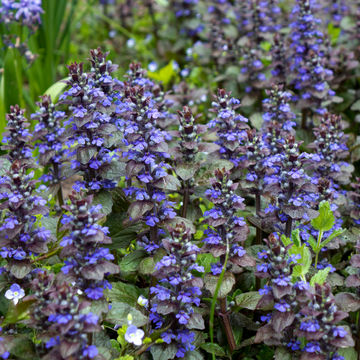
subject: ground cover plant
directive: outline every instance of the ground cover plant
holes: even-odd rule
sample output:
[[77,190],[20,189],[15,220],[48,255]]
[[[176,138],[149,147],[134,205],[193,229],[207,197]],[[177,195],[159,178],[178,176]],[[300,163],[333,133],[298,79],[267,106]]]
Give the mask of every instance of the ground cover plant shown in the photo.
[[84,360],[254,359],[259,360],[360,360],[360,125],[360,4],[355,0],[145,0],[56,0],[0,0],[0,121],[1,141],[0,196],[0,355],[3,359]]

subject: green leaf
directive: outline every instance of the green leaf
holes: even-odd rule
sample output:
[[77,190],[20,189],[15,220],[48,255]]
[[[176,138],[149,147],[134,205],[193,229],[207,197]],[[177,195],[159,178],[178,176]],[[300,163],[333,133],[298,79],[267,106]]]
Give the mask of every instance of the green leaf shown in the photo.
[[262,295],[258,294],[260,293],[256,291],[253,291],[245,293],[238,295],[235,299],[235,301],[236,305],[246,309],[255,310],[260,299],[261,299]]
[[222,356],[222,357],[226,356],[226,353],[224,349],[219,345],[215,343],[213,345],[213,349],[211,343],[204,343],[206,344],[202,344],[201,347],[202,349],[211,354],[214,352],[215,355],[218,356]]
[[296,229],[292,231],[291,237],[293,242],[294,242],[295,246],[300,247],[301,247],[301,243],[300,236],[299,237],[300,230],[298,229]]
[[50,95],[51,97],[52,102],[55,103],[58,101],[59,97],[64,91],[68,86],[67,84],[61,81],[59,81],[49,87],[45,92],[44,95]]
[[[232,288],[236,281],[235,280],[235,276],[230,272],[225,272],[219,289],[217,299],[221,299],[225,298],[228,293],[232,290]],[[217,276],[207,273],[204,277],[204,285],[207,290],[209,290],[212,295],[216,294],[215,293],[216,288],[218,284],[219,276]]]
[[123,283],[123,282],[115,282],[111,283],[112,287],[112,289],[108,289],[104,291],[105,297],[110,300],[108,301],[115,302],[123,302],[135,307],[137,303],[137,301],[140,295],[140,290],[135,285]]
[[317,251],[317,243],[313,236],[311,235],[309,235],[309,239],[307,241],[310,245],[312,249],[316,254]]
[[284,245],[284,246],[288,246],[288,245],[292,244],[292,242],[290,238],[287,238],[283,233],[281,236],[281,240]]
[[250,120],[251,124],[255,129],[260,130],[261,127],[264,122],[263,118],[261,113],[255,113],[250,116]]
[[120,268],[122,271],[129,272],[138,270],[138,268],[142,260],[148,256],[147,252],[144,250],[135,250],[135,251],[131,253],[123,258],[120,264]]
[[333,227],[335,220],[333,213],[330,208],[330,203],[327,201],[322,201],[319,206],[319,210],[320,215],[316,218],[310,221],[312,225],[316,230],[324,232],[329,230]]
[[323,285],[325,281],[327,276],[332,268],[328,267],[326,269],[320,270],[311,278],[310,283],[311,286],[314,286],[315,284],[316,283],[320,285]]
[[[296,252],[301,255],[301,259],[298,259],[297,262],[303,264],[294,266],[292,276],[295,277],[300,277],[304,278],[306,274],[307,274],[311,266],[312,257],[309,248],[305,245],[307,244],[303,244],[300,248],[295,249],[300,251]],[[290,254],[292,253],[290,250]]]
[[117,324],[121,326],[129,324],[127,318],[130,313],[132,316],[132,324],[138,327],[144,326],[148,323],[149,319],[148,317],[144,315],[138,310],[126,303],[120,302],[114,302],[110,311],[105,315],[105,320],[113,324]]
[[154,271],[155,263],[153,259],[154,258],[149,257],[142,260],[139,266],[139,273],[143,275],[145,275],[152,274]]
[[16,305],[11,301],[9,305],[8,311],[6,316],[4,320],[1,324],[2,327],[8,326],[8,325],[17,323],[18,322],[27,319],[30,312],[30,306],[34,304],[37,300],[35,299],[29,299],[31,300],[26,300],[21,302]]
[[104,189],[103,189],[98,192],[94,194],[94,196],[92,205],[94,205],[101,204],[102,206],[101,212],[105,214],[109,214],[111,213],[113,204],[110,192]]
[[198,169],[199,164],[194,164],[182,162],[181,163],[174,165],[173,168],[177,175],[183,180],[187,180],[193,177],[196,172]]
[[149,77],[158,81],[162,81],[165,86],[169,84],[172,78],[176,73],[174,69],[173,62],[173,60],[171,60],[167,65],[156,72],[148,72],[148,75]]
[[39,358],[36,356],[36,352],[34,344],[31,340],[22,336],[21,337],[13,338],[11,341],[11,347],[9,351],[10,353],[18,359],[34,360]]
[[154,360],[165,360],[174,359],[177,352],[177,344],[173,341],[169,344],[160,344],[152,345],[150,351],[152,355]]
[[130,202],[126,196],[123,189],[119,187],[117,187],[111,191],[112,201],[113,199],[113,204],[112,213],[126,213],[131,203]]
[[127,216],[125,213],[112,213],[107,216],[107,219],[104,225],[108,227],[110,232],[109,236],[112,238],[112,243],[105,246],[111,250],[116,249],[126,249],[130,245],[132,241],[136,239],[137,235],[142,228],[142,224],[140,223],[133,224],[123,223]]
[[286,349],[287,348],[281,347],[277,347],[274,356],[274,360],[292,360],[292,356],[291,352]]
[[4,103],[5,111],[9,112],[11,105],[17,105],[21,106],[21,97],[18,80],[18,76],[21,76],[21,74],[17,74],[17,70],[16,68],[18,59],[15,58],[15,50],[11,48],[8,48],[5,55],[4,64]]
[[334,231],[333,232],[328,238],[321,242],[320,246],[320,250],[321,249],[327,245],[331,240],[340,235],[346,230],[343,229],[338,229]]
[[358,359],[358,355],[355,349],[353,348],[339,348],[337,351],[339,355],[345,357],[345,360],[356,360]]

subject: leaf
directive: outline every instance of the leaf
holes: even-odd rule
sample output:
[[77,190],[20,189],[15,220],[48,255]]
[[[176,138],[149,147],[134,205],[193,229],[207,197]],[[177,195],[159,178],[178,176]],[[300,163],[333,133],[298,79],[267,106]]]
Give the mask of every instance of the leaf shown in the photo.
[[260,293],[256,291],[252,291],[250,292],[244,293],[239,295],[235,298],[235,302],[237,306],[248,309],[253,310],[255,310],[260,299],[261,299],[262,295],[258,294]]
[[148,72],[148,77],[158,81],[162,81],[164,85],[168,85],[170,82],[173,76],[176,74],[173,62],[173,60],[171,60],[167,65],[156,72]]
[[115,213],[120,213],[127,212],[128,209],[131,203],[130,202],[126,196],[123,189],[119,187],[117,187],[111,191],[112,201],[113,199],[113,204],[112,213],[117,212]]
[[111,283],[112,287],[112,289],[108,290],[110,289],[105,290],[105,297],[111,301],[112,302],[123,302],[135,307],[137,303],[137,301],[140,295],[140,291],[135,285],[123,283],[123,282],[115,282]]
[[344,229],[338,229],[334,231],[333,231],[331,235],[323,241],[322,241],[320,245],[320,249],[321,249],[327,245],[325,244],[328,244],[331,240],[340,235],[344,232]]
[[125,163],[118,161],[114,161],[109,164],[105,166],[101,166],[98,170],[98,174],[104,178],[107,179],[112,180],[116,179],[118,180],[122,177],[126,175],[125,166],[126,168],[126,163]]
[[[304,278],[305,276],[308,272],[311,266],[312,257],[309,248],[305,245],[307,244],[303,244],[301,248],[297,248],[300,250],[297,253],[301,255],[301,259],[298,259],[297,262],[303,264],[294,266],[292,275],[295,277],[300,277]],[[290,248],[290,254],[292,254],[291,250],[296,251],[297,249]]]
[[165,360],[174,359],[177,352],[177,346],[176,342],[173,341],[169,344],[160,344],[152,345],[150,349],[151,354],[152,354],[154,360]]
[[310,283],[311,286],[314,286],[315,284],[316,283],[320,285],[323,285],[324,281],[325,283],[326,278],[329,273],[331,269],[332,268],[328,267],[326,269],[320,270],[311,278]]
[[9,47],[6,52],[4,63],[4,75],[3,73],[4,79],[4,107],[7,114],[10,110],[10,106],[18,104],[19,106],[23,106],[20,92],[18,80],[22,75],[17,73],[17,62],[20,58],[16,59],[15,55],[15,51],[19,51]]
[[123,258],[120,264],[120,269],[123,271],[127,272],[136,271],[138,268],[142,260],[143,259],[148,256],[147,252],[144,250],[135,250],[135,251],[131,253]]
[[331,212],[330,203],[327,201],[322,201],[319,206],[319,210],[318,210],[320,214],[317,218],[311,220],[311,224],[316,230],[324,232],[329,230],[333,227],[335,220],[334,216],[332,210]]
[[154,273],[155,263],[153,259],[154,258],[149,257],[142,260],[139,266],[139,273],[143,275],[146,275]]
[[208,179],[212,177],[214,177],[214,172],[215,170],[225,168],[226,170],[230,170],[233,168],[234,164],[231,162],[227,160],[220,159],[216,159],[212,161],[208,161],[201,164],[199,169],[196,173],[194,178],[196,183],[199,185],[208,185]]
[[339,348],[338,347],[337,352],[339,356],[343,356],[345,359],[346,360],[356,360],[358,359],[358,355],[355,349],[353,348]]
[[126,303],[120,302],[114,302],[110,311],[105,315],[105,320],[113,324],[117,324],[121,326],[124,325],[128,325],[128,321],[127,318],[130,313],[132,316],[132,324],[136,326],[136,327],[140,327],[145,325],[149,322],[149,318],[144,315],[138,310]]
[[309,235],[309,239],[307,241],[310,245],[312,249],[316,254],[317,251],[317,243],[313,236],[311,235]]
[[9,305],[8,311],[6,316],[4,320],[1,324],[2,327],[8,326],[8,325],[17,323],[18,322],[26,319],[28,316],[30,312],[30,306],[34,304],[37,300],[35,299],[29,299],[31,300],[26,300],[21,302],[16,305],[11,301]]
[[291,239],[287,237],[283,234],[281,236],[281,240],[284,245],[284,246],[288,246],[288,245],[292,244],[292,243]]
[[11,347],[9,351],[13,356],[16,356],[16,358],[30,360],[34,359],[34,360],[39,358],[36,356],[36,352],[34,344],[30,339],[24,337],[20,337],[18,338],[13,338],[11,341]]
[[77,150],[77,160],[82,164],[88,164],[91,159],[97,152],[97,147],[95,146],[88,146],[84,147],[79,147]]
[[254,113],[249,117],[251,124],[255,129],[260,130],[262,125],[264,122],[263,118],[261,113]]
[[338,305],[339,309],[343,311],[350,312],[357,311],[360,307],[360,299],[354,294],[352,293],[342,292],[335,295],[336,303]]
[[174,165],[173,168],[177,175],[184,181],[189,179],[192,178],[198,169],[199,165],[198,164],[194,164],[182,162],[181,163]]
[[206,344],[202,344],[201,347],[202,349],[211,354],[214,353],[214,355],[218,356],[222,356],[222,357],[226,356],[226,353],[224,349],[219,345],[215,343],[213,344],[213,348],[211,343],[204,343]]
[[296,229],[292,231],[291,238],[296,247],[301,247],[301,243],[300,236],[299,237],[300,230],[298,229]]
[[165,219],[163,222],[170,225],[175,228],[177,224],[181,224],[183,222],[187,228],[190,228],[192,234],[196,233],[196,229],[193,223],[188,219],[177,216],[173,217],[175,218],[169,219]]
[[358,100],[352,104],[350,108],[352,111],[359,111],[360,109],[360,100]]
[[274,360],[292,360],[292,356],[291,352],[289,352],[286,348],[282,347],[277,347],[274,356]]
[[126,249],[130,245],[132,241],[136,239],[137,235],[142,228],[142,223],[131,224],[131,225],[123,223],[127,216],[125,213],[112,213],[106,217],[107,219],[104,225],[108,227],[110,232],[109,236],[112,238],[112,244],[103,245],[111,250],[116,249]]
[[130,205],[128,209],[128,215],[130,216],[131,220],[136,220],[140,218],[143,214],[152,209],[154,205],[152,201],[141,201],[137,200]]
[[61,80],[50,86],[44,93],[44,95],[50,95],[53,103],[57,103],[60,95],[61,95],[68,86],[68,85]]
[[113,204],[110,192],[104,189],[103,189],[98,192],[94,194],[94,196],[92,204],[93,205],[101,204],[102,206],[101,212],[107,215],[107,214],[111,213]]
[[[217,299],[221,299],[225,298],[228,293],[232,290],[232,288],[236,281],[235,280],[235,276],[230,272],[225,272],[224,275],[223,280],[221,283]],[[204,284],[206,289],[209,290],[212,295],[214,295],[218,283],[219,277],[208,273],[204,275]]]

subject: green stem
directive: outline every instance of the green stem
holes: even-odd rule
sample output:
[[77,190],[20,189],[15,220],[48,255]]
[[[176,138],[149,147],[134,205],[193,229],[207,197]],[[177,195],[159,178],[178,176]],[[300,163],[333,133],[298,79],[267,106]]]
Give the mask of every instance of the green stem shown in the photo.
[[229,256],[229,244],[227,239],[227,247],[225,259],[223,266],[223,268],[218,280],[214,295],[211,306],[210,317],[209,327],[210,333],[211,346],[212,352],[212,356],[213,360],[216,360],[214,349],[213,333],[214,331],[214,318],[216,301],[220,288],[226,269],[227,263]]
[[20,49],[22,41],[23,27],[21,22],[20,21],[18,28],[18,34],[17,45],[18,45],[16,53],[16,66],[17,78],[19,93],[19,106],[25,109],[25,105],[23,101],[22,91],[23,87],[22,68],[22,55],[20,51]]
[[315,263],[315,269],[317,269],[318,257],[320,250],[320,246],[323,234],[323,232],[321,231],[319,231],[317,242],[316,256]]

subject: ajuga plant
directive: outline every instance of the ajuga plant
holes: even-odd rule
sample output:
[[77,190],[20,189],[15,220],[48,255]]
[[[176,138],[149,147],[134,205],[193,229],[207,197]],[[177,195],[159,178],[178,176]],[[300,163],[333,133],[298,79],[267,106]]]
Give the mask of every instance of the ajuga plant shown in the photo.
[[271,194],[270,198],[271,200],[270,204],[265,211],[267,215],[263,222],[265,226],[276,223],[286,223],[284,231],[286,236],[290,236],[292,229],[292,224],[294,220],[310,220],[318,215],[303,198],[304,194],[316,192],[317,190],[316,186],[311,183],[309,175],[307,175],[304,169],[304,164],[309,161],[305,153],[300,154],[299,149],[301,142],[297,143],[293,135],[289,135],[281,146],[283,149],[283,153],[278,154],[277,170],[274,174],[267,176],[265,181],[266,185],[264,191]]
[[167,253],[155,266],[155,271],[152,275],[158,280],[159,284],[150,288],[150,293],[155,294],[151,301],[150,320],[156,324],[156,329],[168,329],[161,334],[162,340],[167,344],[164,349],[170,346],[177,348],[175,358],[181,358],[185,357],[187,352],[195,350],[195,346],[192,344],[195,340],[195,333],[191,331],[193,329],[204,330],[205,327],[204,320],[200,314],[194,311],[193,306],[199,307],[200,305],[203,283],[203,278],[192,275],[192,269],[200,273],[204,272],[204,267],[200,266],[196,263],[197,255],[200,251],[199,247],[192,243],[191,239],[192,235],[190,229],[186,227],[184,223],[180,223],[175,228],[169,227],[168,229],[170,236],[162,240],[162,244]]
[[349,327],[342,325],[336,325],[342,320],[348,317],[348,312],[339,311],[335,303],[335,299],[332,293],[330,284],[326,283],[321,286],[315,282],[315,294],[307,290],[307,295],[310,299],[309,304],[301,309],[301,314],[304,318],[301,318],[300,328],[296,332],[300,338],[305,337],[307,341],[306,345],[303,349],[304,355],[301,357],[306,360],[313,358],[313,353],[317,354],[318,358],[323,360],[339,360],[344,358],[337,353],[338,349],[343,347],[354,346],[354,340],[352,339]]
[[31,115],[31,119],[37,121],[34,131],[32,141],[36,141],[35,148],[39,148],[39,161],[40,165],[47,168],[49,173],[43,175],[41,179],[45,182],[49,183],[50,190],[52,194],[56,194],[61,207],[64,203],[61,184],[62,179],[61,174],[61,168],[62,164],[66,159],[66,151],[64,148],[64,142],[68,139],[63,135],[65,128],[61,125],[65,117],[65,112],[55,110],[55,106],[51,101],[51,97],[46,95],[41,97],[41,101],[37,103],[40,109],[36,113]]
[[193,177],[199,165],[196,161],[197,152],[204,152],[211,153],[219,149],[219,145],[202,142],[200,135],[206,131],[208,126],[207,125],[197,124],[196,121],[202,114],[193,115],[190,107],[186,106],[185,105],[182,112],[178,110],[179,124],[179,131],[171,131],[170,134],[181,139],[178,142],[178,146],[171,148],[169,152],[174,156],[175,162],[173,168],[177,175],[182,181],[182,188],[183,202],[181,212],[181,216],[185,218],[186,216],[190,197],[194,183]]
[[271,76],[272,74],[271,81],[274,83],[282,84],[286,85],[287,70],[286,61],[286,52],[287,48],[285,42],[284,37],[277,33],[274,37],[273,42],[274,42],[271,48],[271,55],[272,65]]
[[134,87],[128,87],[125,91],[127,106],[132,110],[128,112],[124,136],[124,143],[127,147],[123,154],[128,160],[126,167],[126,177],[128,181],[128,185],[131,185],[131,181],[137,179],[140,185],[136,186],[129,186],[125,189],[125,193],[129,196],[133,196],[137,199],[129,208],[128,212],[132,221],[143,220],[150,228],[150,242],[154,244],[158,243],[157,223],[173,218],[176,214],[172,208],[173,203],[167,200],[163,189],[171,186],[175,189],[179,186],[174,183],[175,178],[171,175],[167,174],[166,170],[172,167],[163,161],[170,157],[168,150],[168,146],[165,140],[167,133],[156,127],[156,119],[160,117],[161,113],[154,107],[150,96],[145,96],[145,87],[136,86]]
[[0,254],[2,258],[7,260],[6,271],[9,272],[9,276],[18,279],[24,278],[32,269],[30,258],[31,257],[48,251],[47,243],[56,240],[49,230],[41,226],[40,217],[49,213],[49,209],[45,206],[47,201],[34,193],[35,185],[38,181],[34,179],[34,172],[27,173],[25,164],[21,165],[19,161],[14,161],[10,168],[0,180],[1,194],[2,203],[0,207],[3,212],[0,229],[1,235],[0,246],[1,250]]
[[[268,279],[268,281],[259,292],[263,296],[257,306],[260,308],[265,307],[274,300],[274,309],[265,315],[261,316],[261,321],[266,324],[258,330],[255,338],[255,342],[278,343],[282,343],[293,350],[298,350],[300,347],[300,342],[296,341],[294,334],[294,330],[296,326],[299,309],[307,300],[305,293],[310,287],[305,278],[298,279],[300,271],[294,271],[295,266],[299,267],[297,261],[301,262],[301,255],[295,251],[291,253],[295,244],[291,240],[278,233],[273,233],[265,241],[267,248],[258,253],[259,258],[264,262],[257,266],[256,276],[262,279]],[[310,263],[306,263],[305,266],[309,267]],[[309,254],[308,248],[304,250]]]
[[[111,161],[118,156],[111,152],[113,143],[112,138],[117,139],[116,133],[120,131],[113,122],[113,113],[110,90],[116,88],[116,84],[110,75],[118,66],[106,61],[107,54],[102,54],[99,49],[91,51],[92,72],[84,74],[83,63],[73,63],[67,66],[69,70],[69,80],[64,81],[72,88],[62,94],[60,98],[64,104],[70,105],[68,110],[72,111],[72,116],[66,124],[70,126],[64,133],[68,138],[67,144],[70,149],[68,156],[72,158],[71,171],[67,171],[68,176],[78,173],[83,174],[83,179],[76,182],[74,190],[87,189],[94,191],[104,188],[111,189],[116,186],[116,179],[123,175],[125,165],[118,161]],[[71,100],[66,98],[71,96]]]
[[266,133],[269,122],[275,121],[282,126],[283,130],[290,133],[294,126],[296,126],[296,122],[293,121],[296,116],[291,110],[289,103],[291,101],[292,95],[288,92],[284,90],[284,84],[272,84],[270,89],[265,90],[265,92],[268,97],[267,99],[263,100],[263,110],[264,112],[263,117],[264,121],[263,128]]
[[315,141],[307,146],[309,148],[314,148],[316,160],[312,163],[312,167],[314,167],[314,175],[317,177],[324,177],[330,179],[335,188],[339,188],[339,184],[348,182],[350,174],[347,172],[341,170],[341,166],[345,166],[349,164],[342,160],[347,158],[349,153],[346,143],[349,137],[343,131],[341,116],[335,114],[327,113],[320,118],[320,125],[314,129]]
[[29,164],[29,166],[33,163],[32,152],[29,142],[32,135],[27,128],[30,126],[23,114],[24,114],[25,110],[21,108],[17,105],[10,107],[10,113],[6,115],[7,125],[5,129],[7,131],[3,133],[3,137],[2,142],[4,145],[0,148],[3,150],[7,150],[5,157],[11,162],[16,160],[22,164]]
[[[211,189],[206,190],[205,194],[206,198],[214,204],[214,207],[204,213],[205,218],[204,222],[209,226],[205,231],[206,237],[203,241],[204,245],[201,249],[202,253],[211,253],[219,262],[212,265],[211,270],[212,274],[206,274],[205,279],[205,288],[212,289],[213,295],[215,289],[211,287],[211,283],[223,272],[223,268],[232,272],[224,273],[232,278],[232,273],[240,273],[245,266],[255,266],[255,260],[250,256],[246,254],[246,250],[239,243],[245,242],[249,229],[243,217],[236,216],[237,211],[245,209],[244,199],[235,193],[238,184],[230,180],[230,172],[223,169],[219,169],[215,171],[215,178],[210,178]],[[221,294],[220,307],[220,313],[224,324],[227,340],[232,352],[236,346],[228,315],[226,294]]]
[[239,163],[239,159],[238,155],[239,151],[238,147],[239,147],[245,134],[245,130],[250,127],[245,123],[249,120],[241,115],[237,115],[235,111],[240,105],[240,100],[234,98],[230,98],[230,92],[227,93],[225,89],[219,89],[217,95],[214,95],[216,101],[212,102],[213,108],[208,111],[216,113],[216,117],[209,122],[208,125],[209,129],[212,129],[211,132],[217,132],[218,140],[215,142],[221,147],[217,155],[218,157],[232,161],[236,167]]
[[98,323],[99,317],[90,312],[86,313],[83,310],[89,307],[91,303],[87,301],[83,301],[78,297],[76,288],[66,284],[56,286],[50,294],[52,301],[43,310],[48,316],[47,322],[51,323],[48,332],[48,336],[52,338],[46,342],[46,347],[48,354],[41,358],[44,360],[63,360],[71,358],[89,360],[87,359],[103,360],[104,358],[99,352],[96,346],[89,344],[89,334],[101,331],[101,327]]
[[323,114],[326,110],[324,106],[325,101],[329,100],[335,93],[331,90],[327,81],[332,79],[332,71],[325,68],[325,58],[320,48],[323,42],[322,38],[323,34],[319,29],[318,24],[322,21],[315,17],[316,1],[298,0],[296,5],[293,9],[292,14],[294,21],[289,25],[292,29],[290,36],[292,41],[290,46],[292,53],[289,59],[290,69],[292,79],[291,84],[299,93],[297,107],[302,109],[302,128],[306,127],[307,123],[307,116],[310,109],[314,113]]
[[105,215],[98,212],[102,208],[101,204],[92,206],[93,194],[86,197],[81,193],[77,196],[74,192],[69,198],[69,205],[63,205],[63,209],[66,211],[61,220],[62,226],[60,231],[69,230],[69,235],[65,236],[60,243],[63,248],[60,254],[60,258],[66,258],[65,263],[61,270],[62,272],[62,281],[69,283],[74,283],[75,287],[85,293],[88,298],[93,300],[97,300],[103,297],[103,290],[111,288],[111,284],[103,277],[106,275],[119,273],[119,266],[111,262],[114,258],[109,249],[101,246],[112,243],[111,239],[107,235],[109,231],[108,228],[97,224]]

